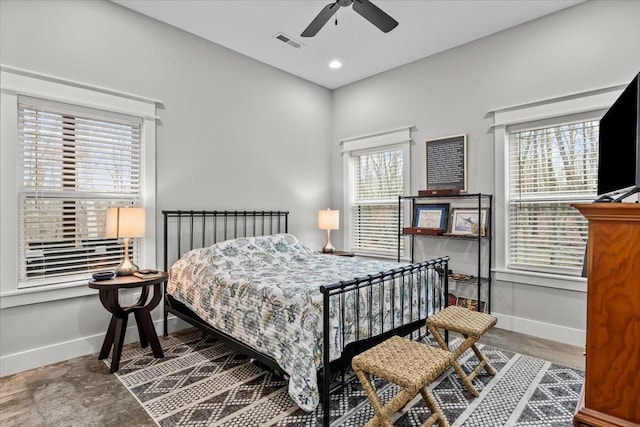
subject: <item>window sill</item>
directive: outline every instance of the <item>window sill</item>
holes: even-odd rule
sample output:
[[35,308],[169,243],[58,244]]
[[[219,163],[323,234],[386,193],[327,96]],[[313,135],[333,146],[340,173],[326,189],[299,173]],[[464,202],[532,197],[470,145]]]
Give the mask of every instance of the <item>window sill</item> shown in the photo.
[[57,285],[39,288],[37,287],[17,290],[0,294],[0,309],[34,304],[72,298],[80,297],[95,294],[95,290],[88,288],[87,283],[89,281],[85,279]]
[[573,277],[533,272],[502,269],[496,269],[494,279],[501,281],[536,286],[586,293],[586,279],[582,277]]

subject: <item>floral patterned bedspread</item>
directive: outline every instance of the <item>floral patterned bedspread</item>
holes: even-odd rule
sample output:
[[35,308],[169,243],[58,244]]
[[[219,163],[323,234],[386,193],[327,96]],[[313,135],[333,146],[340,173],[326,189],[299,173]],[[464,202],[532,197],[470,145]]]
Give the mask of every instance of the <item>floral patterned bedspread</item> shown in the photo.
[[[319,287],[396,268],[403,264],[381,260],[323,255],[304,246],[291,234],[278,234],[273,236],[250,237],[224,241],[208,247],[187,252],[170,268],[167,292],[188,307],[209,324],[273,358],[289,376],[289,394],[299,407],[308,411],[314,410],[319,401],[317,371],[322,365],[322,296]],[[369,335],[368,323],[355,325],[355,292],[343,297],[343,302],[332,297],[332,332],[331,359],[339,358],[343,329],[346,343],[352,341],[358,332],[360,339]],[[388,331],[392,322],[396,325],[407,320],[404,313],[399,313],[394,320],[384,315],[384,322],[372,321],[373,334],[379,333],[381,322]],[[359,313],[366,313],[369,299],[360,294]],[[390,293],[386,291],[382,304],[390,308],[392,304]],[[408,292],[403,285],[402,290],[394,293],[397,305],[401,294]],[[340,314],[339,303],[347,306],[346,315]],[[380,297],[375,296],[372,305],[379,306]],[[426,311],[425,295],[419,298]],[[345,325],[340,325],[338,319],[344,318]],[[412,299],[417,300],[415,292]]]

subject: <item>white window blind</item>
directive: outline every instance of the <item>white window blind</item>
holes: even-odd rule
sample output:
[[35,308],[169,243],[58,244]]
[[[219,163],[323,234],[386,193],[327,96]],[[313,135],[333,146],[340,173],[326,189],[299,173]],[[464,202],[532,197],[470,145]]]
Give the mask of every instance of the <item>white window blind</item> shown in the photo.
[[[404,149],[390,149],[386,150],[352,155],[354,200],[351,209],[353,229],[352,238],[352,250],[364,253],[391,256],[396,255],[398,250],[398,197],[404,193]],[[404,215],[400,214],[400,222]]]
[[[122,242],[105,238],[106,209],[111,206],[139,205],[141,201],[141,119],[134,117],[28,97],[18,97],[19,124],[18,129],[22,160],[22,184],[19,196],[20,235],[19,244],[19,287],[41,286],[66,281],[71,276],[116,267],[124,256]],[[137,257],[138,243],[134,241],[133,258]]]
[[582,121],[529,128],[522,126],[509,128],[509,144],[510,148],[509,165],[509,201],[508,205],[509,235],[509,268],[569,275],[580,275],[582,267],[587,235],[587,223],[577,210],[571,208],[571,203],[592,202],[596,196],[599,121]]

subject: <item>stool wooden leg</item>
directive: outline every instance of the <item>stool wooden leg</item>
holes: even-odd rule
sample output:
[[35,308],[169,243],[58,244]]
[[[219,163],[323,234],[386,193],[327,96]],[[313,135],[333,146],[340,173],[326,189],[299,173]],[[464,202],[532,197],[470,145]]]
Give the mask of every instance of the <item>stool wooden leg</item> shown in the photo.
[[382,405],[375,390],[372,385],[368,374],[358,369],[354,368],[354,372],[358,378],[369,400],[374,411],[374,416],[367,424],[368,427],[376,427],[381,424],[385,426],[384,421],[382,414]]
[[[402,389],[384,406],[380,405],[377,411],[374,406],[374,411],[376,414],[366,425],[366,427],[374,427],[378,426],[389,427],[393,427],[390,417],[396,413],[415,397],[416,393],[406,389]],[[380,401],[376,393],[375,400],[379,403]]]
[[[453,366],[465,387],[470,394],[475,397],[479,397],[479,392],[474,388],[472,381],[476,377],[475,371],[471,373],[471,376],[466,373],[461,367],[458,361],[459,357],[469,348],[475,345],[476,338],[462,334],[465,339],[456,349],[453,353]],[[483,361],[479,361],[480,363]]]
[[389,420],[392,415],[398,412],[410,401],[416,396],[417,392],[414,388],[413,390],[407,389],[402,389],[382,408],[382,412],[385,418]]
[[428,386],[424,386],[420,391],[421,394],[431,412],[431,416],[423,423],[421,427],[430,427],[437,422],[439,423],[440,427],[450,427],[448,421],[444,415],[441,411],[432,393],[428,390]]
[[438,343],[439,345],[443,350],[450,351],[450,350],[447,344],[440,333],[438,329],[432,326],[428,326],[428,328],[431,333]]
[[[463,335],[465,339],[456,349],[453,353],[453,358],[452,365],[465,387],[472,396],[477,397],[479,396],[479,394],[457,360],[462,353],[475,344],[475,338],[470,337]],[[428,328],[442,349],[445,350],[450,351],[449,347],[438,330],[438,329],[430,325]]]
[[467,375],[461,367],[457,360],[453,360],[452,364],[462,382],[467,390],[472,396],[477,397],[479,396],[479,392],[475,388],[472,383],[469,379]]
[[380,426],[389,427],[393,427],[390,417],[406,405],[415,395],[415,390],[411,390],[403,389],[394,396],[387,404],[383,406],[376,391],[373,386],[370,379],[370,375],[358,369],[353,368],[369,400],[374,411],[375,415],[366,425],[368,427],[375,427]]
[[486,372],[490,375],[495,376],[497,372],[496,371],[489,362],[486,358],[479,350],[474,343],[472,346],[472,349]]

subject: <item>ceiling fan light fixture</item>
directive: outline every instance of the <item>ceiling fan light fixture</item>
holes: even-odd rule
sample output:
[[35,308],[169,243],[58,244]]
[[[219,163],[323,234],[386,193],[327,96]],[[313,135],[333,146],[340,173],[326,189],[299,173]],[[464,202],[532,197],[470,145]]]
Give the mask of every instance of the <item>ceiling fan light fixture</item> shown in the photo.
[[342,63],[338,60],[333,60],[327,65],[331,68],[334,69],[338,69],[342,67]]

